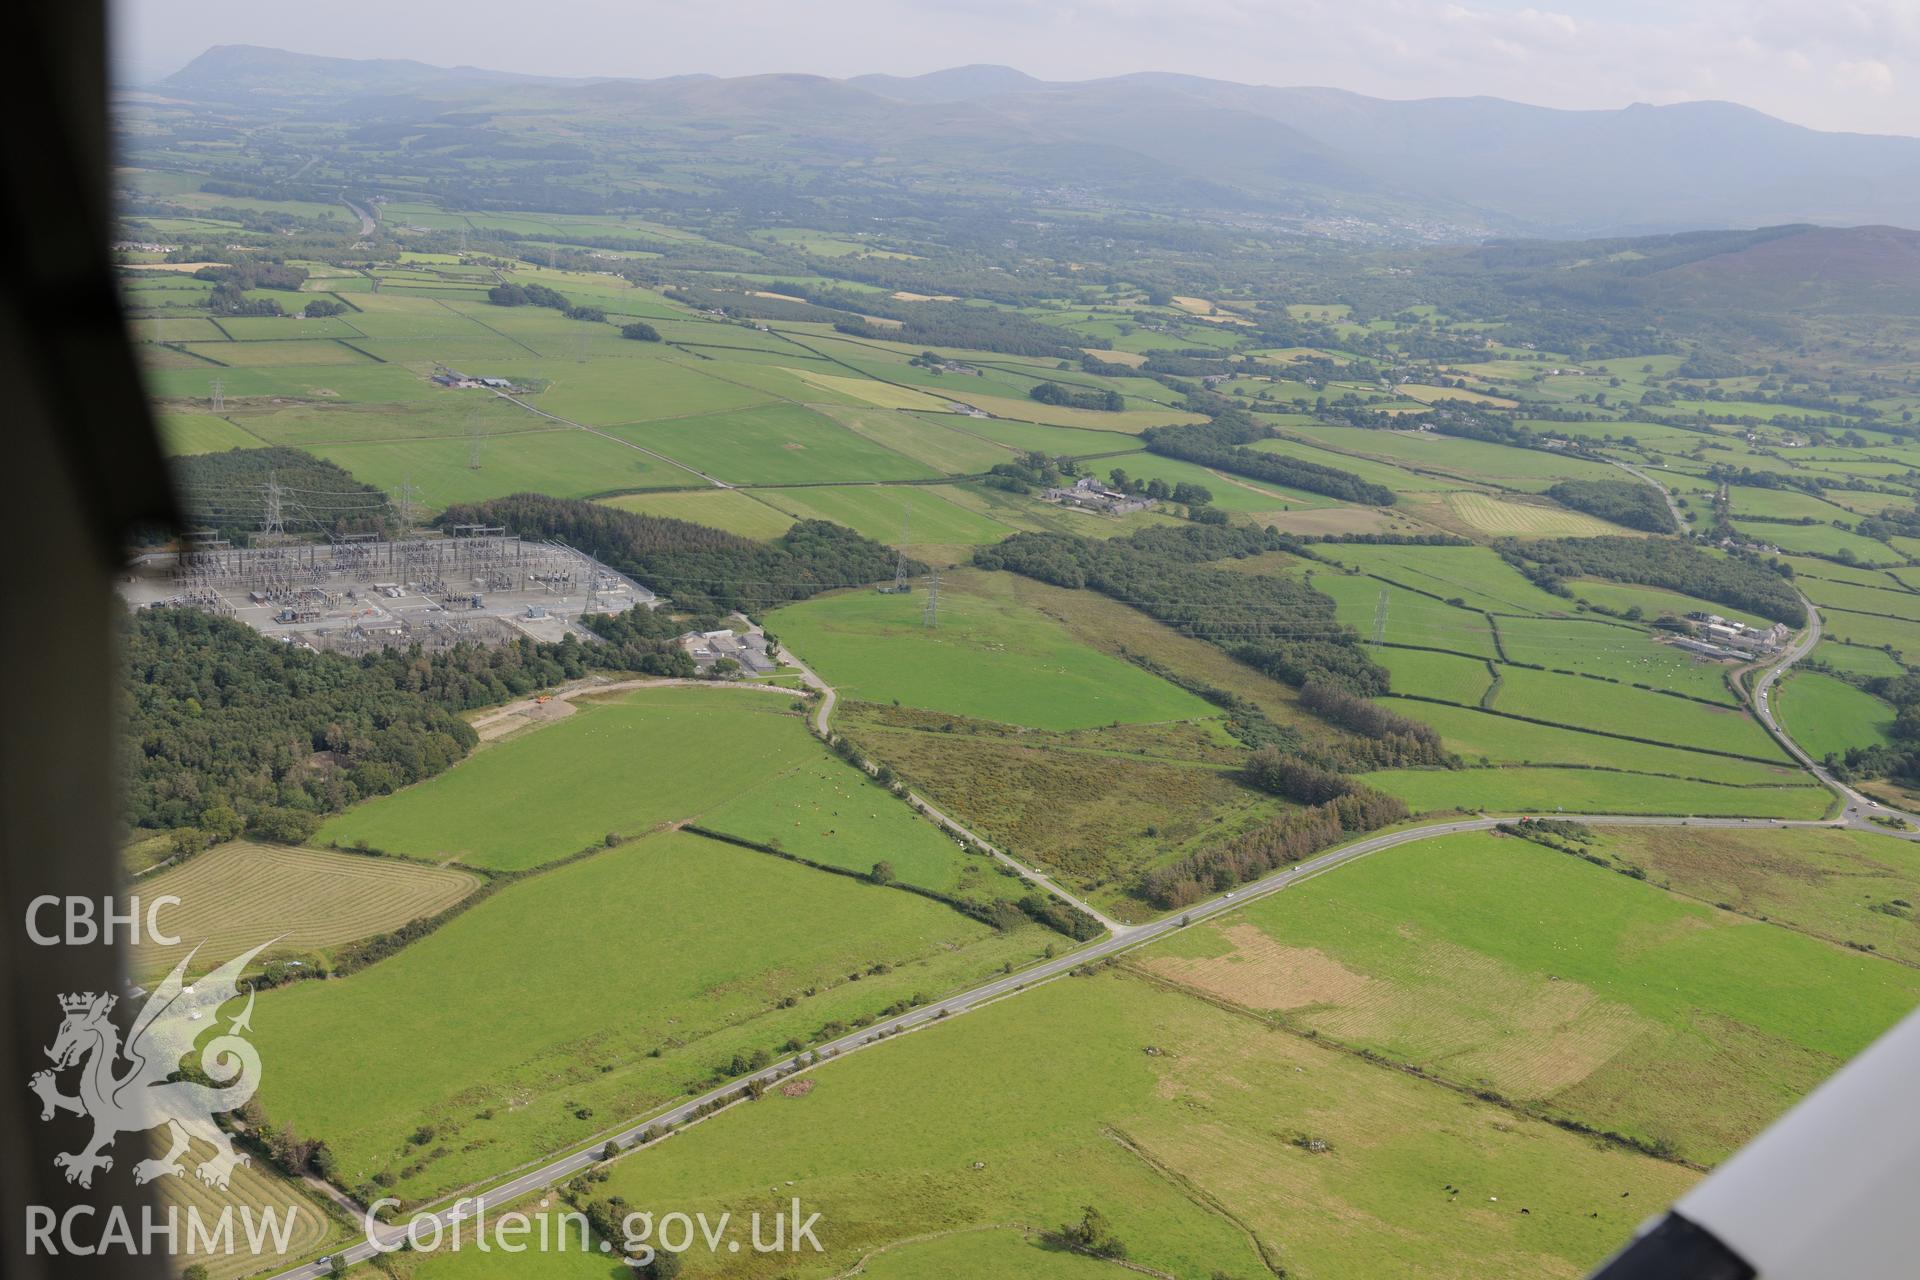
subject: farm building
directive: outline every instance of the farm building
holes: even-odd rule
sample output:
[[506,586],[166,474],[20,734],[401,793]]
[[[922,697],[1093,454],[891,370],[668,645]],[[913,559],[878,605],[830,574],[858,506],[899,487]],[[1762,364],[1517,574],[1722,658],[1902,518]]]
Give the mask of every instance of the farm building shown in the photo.
[[746,674],[755,675],[769,674],[777,670],[779,664],[771,656],[764,636],[752,633],[740,637],[728,630],[689,632],[677,637],[677,643],[690,655],[701,672],[709,671],[722,658],[733,659]]
[[1112,488],[1091,477],[1079,477],[1071,487],[1047,489],[1042,495],[1044,500],[1082,509],[1116,515],[1148,509],[1155,505],[1154,499]]

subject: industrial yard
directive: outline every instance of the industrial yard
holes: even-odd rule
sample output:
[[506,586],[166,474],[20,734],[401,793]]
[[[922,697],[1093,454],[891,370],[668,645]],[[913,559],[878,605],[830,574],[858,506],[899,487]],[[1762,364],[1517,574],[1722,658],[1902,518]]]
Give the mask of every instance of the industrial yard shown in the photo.
[[524,637],[556,642],[569,632],[586,637],[580,617],[659,603],[653,592],[577,550],[554,543],[528,541],[491,526],[459,526],[444,535],[393,541],[365,539],[243,547],[218,539],[197,539],[176,550],[148,553],[131,565],[120,592],[131,607],[191,607],[234,618],[271,637],[322,651],[356,654],[417,644],[430,653],[466,641],[495,645]]

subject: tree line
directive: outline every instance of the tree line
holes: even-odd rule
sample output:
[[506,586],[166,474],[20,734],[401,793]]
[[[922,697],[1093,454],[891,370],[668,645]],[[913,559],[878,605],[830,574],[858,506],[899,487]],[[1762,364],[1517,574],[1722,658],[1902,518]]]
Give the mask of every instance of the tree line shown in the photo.
[[584,620],[606,643],[519,641],[491,648],[464,643],[430,656],[416,648],[379,651],[357,659],[277,642],[237,622],[190,609],[150,609],[131,615],[124,629],[123,751],[129,821],[140,828],[206,828],[214,836],[230,838],[244,829],[261,838],[292,843],[310,838],[320,816],[437,774],[468,754],[478,738],[457,713],[495,704],[601,669],[692,677],[693,662],[671,639],[691,624],[642,609]]
[[1259,878],[1280,867],[1300,861],[1355,834],[1386,827],[1409,816],[1403,801],[1355,782],[1351,790],[1320,803],[1283,812],[1269,822],[1213,848],[1205,849],[1143,875],[1138,894],[1161,909],[1174,910]]
[[1678,526],[1664,494],[1653,486],[1646,483],[1622,480],[1567,480],[1556,484],[1547,490],[1548,495],[1561,504],[1625,527],[1663,534],[1678,532]]
[[975,553],[974,563],[986,569],[1003,569],[1072,589],[1091,589],[1121,601],[1189,635],[1209,641],[1250,666],[1296,687],[1315,680],[1345,687],[1362,696],[1387,692],[1388,674],[1365,655],[1354,632],[1336,619],[1332,600],[1291,576],[1239,574],[1208,566],[1207,562],[1277,550],[1306,554],[1303,545],[1272,530],[1205,524],[1143,529],[1125,537],[1104,540],[1057,533],[1019,533]]
[[1208,425],[1148,428],[1140,437],[1149,450],[1155,453],[1290,488],[1321,494],[1344,501],[1376,506],[1392,506],[1397,500],[1391,488],[1363,480],[1353,473],[1303,459],[1257,451],[1244,445],[1273,435],[1272,430],[1238,409],[1217,413]]
[[[762,542],[685,521],[621,511],[598,503],[533,494],[519,494],[478,504],[452,507],[439,518],[442,525],[473,523],[503,525],[524,537],[560,540],[589,553],[686,609],[752,612],[834,588],[875,582],[894,576],[896,553],[884,545],[828,521],[802,521],[774,540]],[[925,565],[909,561],[909,572],[924,572]]]
[[1758,560],[1739,555],[1717,556],[1684,541],[1613,536],[1520,542],[1507,538],[1494,543],[1495,550],[1537,585],[1554,594],[1570,597],[1564,578],[1587,577],[1658,587],[1709,600],[1798,628],[1806,624],[1806,613],[1799,595],[1788,579]]

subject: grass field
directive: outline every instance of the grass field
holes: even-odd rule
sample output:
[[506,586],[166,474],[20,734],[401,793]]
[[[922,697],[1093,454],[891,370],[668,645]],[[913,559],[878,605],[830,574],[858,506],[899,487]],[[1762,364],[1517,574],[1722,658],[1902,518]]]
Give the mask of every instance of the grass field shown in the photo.
[[1486,658],[1498,657],[1491,624],[1480,610],[1450,605],[1420,592],[1396,586],[1370,576],[1346,574],[1316,568],[1311,571],[1311,586],[1335,601],[1337,619],[1368,640],[1377,639],[1386,644],[1433,647]]
[[1672,747],[1633,742],[1567,728],[1526,722],[1477,710],[1390,697],[1382,701],[1394,711],[1429,724],[1440,731],[1447,746],[1471,762],[1485,761],[1497,764],[1558,764],[1608,768],[1743,785],[1790,785],[1810,780],[1785,760],[1774,766]]
[[939,474],[935,469],[876,443],[801,405],[774,405],[703,417],[685,417],[617,426],[611,433],[735,484],[791,484],[821,481],[929,479]]
[[1848,748],[1888,744],[1895,710],[1880,699],[1841,680],[1816,672],[1796,672],[1780,683],[1774,697],[1774,711],[1783,729],[1816,760],[1831,754],[1843,755]]
[[1804,552],[1819,555],[1838,555],[1844,550],[1862,564],[1897,564],[1906,557],[1887,545],[1829,525],[1801,525],[1762,523],[1742,523],[1736,520],[1735,528],[1741,536],[1760,543],[1774,545],[1788,552]]
[[1786,758],[1758,722],[1742,711],[1716,708],[1686,699],[1595,679],[1509,666],[1502,668],[1502,685],[1491,706],[1498,711],[1679,746],[1730,752],[1765,760]]
[[1368,651],[1373,660],[1386,667],[1392,675],[1392,686],[1395,692],[1416,694],[1476,706],[1492,684],[1493,674],[1485,661],[1446,653],[1379,647]]
[[601,842],[609,832],[632,836],[664,823],[693,818],[804,762],[826,760],[825,750],[810,737],[790,697],[740,689],[670,687],[635,691],[612,699],[576,701],[574,715],[483,749],[447,772],[402,791],[364,803],[324,824],[316,839],[348,846],[362,842],[383,851],[439,861],[453,858],[488,869],[515,870],[540,865]]
[[644,489],[700,483],[698,477],[621,444],[588,432],[562,428],[486,437],[479,444],[479,467],[471,466],[470,441],[459,438],[397,441],[389,443],[311,445],[308,450],[344,468],[365,483],[396,492],[409,481],[417,487],[426,505],[433,509],[521,492],[539,492],[560,497],[579,497],[628,489]]
[[1771,817],[1814,820],[1823,817],[1831,806],[1831,794],[1817,786],[1735,786],[1593,769],[1543,767],[1451,770],[1411,769],[1379,771],[1362,776],[1372,786],[1402,798],[1415,812],[1441,812],[1453,809],[1497,814],[1618,813],[1699,816]]
[[1419,474],[1390,464],[1336,452],[1290,439],[1266,439],[1248,446],[1257,450],[1300,459],[1346,471],[1370,482],[1382,484],[1401,494],[1455,489],[1456,482]]
[[203,949],[198,963],[211,967],[262,943],[276,942],[263,957],[310,954],[396,928],[412,920],[443,912],[479,886],[478,878],[464,871],[426,867],[403,861],[309,849],[236,842],[219,846],[140,882],[140,893],[149,900],[171,894],[181,903],[166,913],[165,930],[182,941],[169,948],[146,942],[133,950],[130,971],[139,980],[162,975],[196,946]]
[[622,510],[683,520],[721,529],[759,540],[776,538],[793,526],[794,517],[740,490],[707,488],[698,490],[631,494],[602,499],[605,504]]
[[1899,676],[1906,669],[1883,651],[1823,639],[1812,655],[1815,659],[1841,671],[1869,676]]
[[163,443],[169,457],[220,452],[235,448],[260,448],[261,441],[226,419],[209,414],[187,413],[169,413],[160,416],[160,430]]
[[272,1121],[327,1140],[350,1187],[386,1170],[399,1196],[422,1197],[577,1141],[671,1098],[737,1053],[775,1049],[793,1036],[809,1041],[823,1024],[873,1015],[895,1001],[982,980],[1008,962],[1034,958],[1046,943],[1035,926],[999,934],[941,904],[690,835],[665,832],[510,886],[393,957],[341,981],[297,984],[263,995],[253,1023],[264,1060],[274,1064],[258,1095]]
[[1592,849],[1622,867],[1638,867],[1655,881],[1675,891],[1835,941],[1857,943],[1911,963],[1920,963],[1920,930],[1915,929],[1913,904],[1920,901],[1920,853],[1913,844],[1853,830],[1733,831],[1698,828],[1612,829],[1603,830]]
[[1735,706],[1740,700],[1729,690],[1725,676],[1729,665],[1699,660],[1677,647],[1659,644],[1644,630],[1595,620],[1568,620],[1501,617],[1498,622],[1501,645],[1512,662],[1587,673]]
[[1460,599],[1469,607],[1503,613],[1548,614],[1572,612],[1572,602],[1542,591],[1487,547],[1374,546],[1361,544],[1323,547],[1322,554],[1328,559],[1448,600]]
[[947,486],[904,486],[850,485],[755,490],[754,497],[799,519],[828,519],[884,543],[899,544],[904,530],[908,545],[982,545],[1007,537],[1013,529],[945,498]]
[[[1292,1275],[1457,1278],[1509,1275],[1579,1277],[1629,1233],[1648,1203],[1664,1203],[1693,1179],[1684,1168],[1601,1148],[1547,1126],[1326,1049],[1134,976],[1072,978],[809,1073],[804,1097],[771,1093],[760,1103],[722,1115],[669,1144],[620,1160],[603,1192],[630,1202],[751,1211],[798,1197],[823,1215],[825,1257],[802,1262],[700,1253],[688,1266],[704,1276],[837,1276],[876,1249],[970,1226],[1003,1225],[1049,1230],[1095,1204],[1112,1222],[1135,1264],[1181,1276],[1270,1274],[1261,1252]],[[904,1246],[873,1261],[870,1274],[1089,1276],[989,1231]]]
[[1350,427],[1318,426],[1294,428],[1298,435],[1329,447],[1333,451],[1356,454],[1397,465],[1416,467],[1458,478],[1471,484],[1493,481],[1530,492],[1543,492],[1561,479],[1617,479],[1620,473],[1606,464],[1568,457],[1548,451],[1523,449],[1429,432],[1376,430]]
[[1891,616],[1920,624],[1920,593],[1902,589],[1892,580],[1884,580],[1874,587],[1810,577],[1803,587],[1808,597],[1821,607],[1846,610],[1851,612]]
[[1011,447],[963,428],[962,424],[972,424],[975,420],[954,415],[916,414],[856,406],[813,405],[815,409],[850,430],[878,444],[948,474],[971,474],[985,471],[996,464],[1010,460],[1016,451]]
[[768,628],[847,697],[873,702],[899,702],[907,706],[1043,729],[1070,729],[1104,724],[1166,721],[1213,716],[1211,705],[1131,665],[1075,642],[1057,623],[1018,608],[1010,575],[967,571],[942,578],[938,628],[923,626],[924,591],[901,597],[860,590],[823,596],[779,609],[768,618]]
[[1710,1163],[1723,1158],[1920,1001],[1920,972],[1680,899],[1566,854],[1509,837],[1474,832],[1382,854],[1179,936],[1146,964],[1154,972],[1331,1038],[1594,1126],[1670,1147],[1684,1157]]
[[[703,827],[766,843],[817,862],[867,874],[879,862],[888,862],[899,881],[942,892],[978,896],[979,887],[996,879],[984,857],[967,855],[958,844],[881,785],[833,758],[806,761],[760,783],[702,816]],[[998,896],[1011,896],[1002,879]]]
[[1920,659],[1920,623],[1831,608],[1820,609],[1824,634],[1832,639],[1874,649],[1889,647],[1896,658],[1907,654]]

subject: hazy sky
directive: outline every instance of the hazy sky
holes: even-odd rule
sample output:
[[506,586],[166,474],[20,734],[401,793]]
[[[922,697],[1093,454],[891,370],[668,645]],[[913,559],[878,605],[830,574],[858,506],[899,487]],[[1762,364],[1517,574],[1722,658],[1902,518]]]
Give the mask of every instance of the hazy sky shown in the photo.
[[1498,0],[532,0],[118,0],[118,62],[130,80],[162,76],[215,43],[249,43],[347,57],[396,57],[556,75],[649,77],[699,71],[723,75],[795,70],[842,77],[872,70],[911,74],[972,62],[1005,63],[1045,78],[1083,78],[1142,70],[1180,71],[1252,83],[1332,85],[1387,97],[1488,94],[1553,106],[1597,107],[1703,98],[1735,100],[1815,128],[1920,134],[1920,0],[1544,0],[1537,5]]

